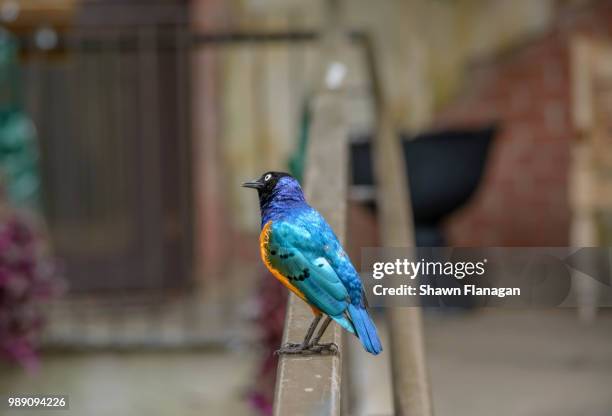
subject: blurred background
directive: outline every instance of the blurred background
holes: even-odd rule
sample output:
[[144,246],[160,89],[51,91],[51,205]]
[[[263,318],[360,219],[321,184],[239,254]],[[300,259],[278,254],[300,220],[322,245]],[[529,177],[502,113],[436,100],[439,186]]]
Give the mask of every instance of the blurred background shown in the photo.
[[[347,236],[347,248],[356,266],[360,264],[360,248],[380,245],[371,150],[378,96],[383,95],[406,162],[417,245],[428,246],[608,246],[612,240],[612,2],[605,0],[423,0],[343,1],[335,14],[330,1],[263,0],[0,0],[0,393],[68,393],[72,409],[65,414],[94,415],[270,414],[276,364],[271,352],[278,347],[283,328],[286,292],[265,270],[258,257],[259,210],[256,196],[238,185],[269,170],[289,171],[301,179],[305,163],[313,97],[322,82],[345,91],[351,156]],[[481,310],[472,308],[427,310],[424,317],[425,340],[435,413],[439,415],[612,415],[612,312],[596,309],[597,287],[578,287],[582,306],[577,310]],[[362,373],[369,377],[369,394],[356,402],[354,415],[393,415],[393,404],[388,392],[389,364],[386,354],[367,360]],[[347,39],[334,53],[333,71],[326,71],[321,38],[336,27]]]

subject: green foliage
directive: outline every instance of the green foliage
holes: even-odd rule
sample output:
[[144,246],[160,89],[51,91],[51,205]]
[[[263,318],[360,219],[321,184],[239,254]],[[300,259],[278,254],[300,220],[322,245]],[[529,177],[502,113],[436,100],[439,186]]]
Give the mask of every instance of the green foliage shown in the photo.
[[36,131],[32,122],[22,110],[19,98],[22,94],[18,76],[17,45],[13,37],[5,31],[0,28],[0,179],[9,200],[16,207],[25,207],[36,210],[39,205],[40,175],[38,169],[38,152]]
[[307,102],[305,102],[302,109],[300,125],[297,147],[294,153],[289,160],[289,172],[302,184],[306,154],[311,118],[309,107]]

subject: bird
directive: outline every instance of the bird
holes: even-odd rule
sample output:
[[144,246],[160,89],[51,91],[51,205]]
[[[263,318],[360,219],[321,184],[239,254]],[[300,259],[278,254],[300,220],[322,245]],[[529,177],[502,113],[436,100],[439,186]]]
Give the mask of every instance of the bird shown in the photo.
[[[259,238],[260,254],[263,262],[272,275],[298,297],[307,303],[313,311],[314,317],[301,343],[287,343],[277,350],[277,354],[313,354],[338,353],[335,343],[321,344],[320,340],[332,320],[357,337],[366,351],[377,356],[383,349],[375,325],[367,311],[367,301],[360,277],[332,229],[320,213],[308,204],[298,181],[288,173],[271,171],[263,174],[256,180],[243,183],[243,187],[256,189],[258,193],[261,218],[261,230]],[[324,314],[325,318],[315,336],[315,331]]]

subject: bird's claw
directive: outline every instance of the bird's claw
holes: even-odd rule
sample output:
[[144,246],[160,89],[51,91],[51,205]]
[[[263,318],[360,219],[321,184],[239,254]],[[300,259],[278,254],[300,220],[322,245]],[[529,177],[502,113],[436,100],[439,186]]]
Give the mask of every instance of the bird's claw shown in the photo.
[[333,343],[319,344],[311,344],[307,345],[291,343],[288,343],[279,349],[275,351],[274,355],[336,355],[339,351],[337,344]]
[[275,355],[286,355],[307,354],[309,350],[309,348],[307,345],[291,343],[287,343],[282,347],[274,352]]
[[334,355],[338,354],[339,350],[338,346],[333,342],[329,343],[321,344],[318,343],[309,345],[309,350],[313,352],[314,353],[325,355]]
[[282,348],[295,348],[302,347],[306,348],[303,343],[289,343],[291,342],[284,344]]

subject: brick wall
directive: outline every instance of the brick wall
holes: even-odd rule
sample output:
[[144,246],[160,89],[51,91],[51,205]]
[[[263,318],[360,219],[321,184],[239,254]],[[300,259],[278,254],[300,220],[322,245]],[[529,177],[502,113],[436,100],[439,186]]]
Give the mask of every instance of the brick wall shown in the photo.
[[447,227],[449,242],[454,245],[473,246],[544,246],[567,245],[570,219],[567,190],[570,146],[574,136],[571,120],[570,105],[569,41],[572,35],[580,33],[612,37],[612,1],[598,1],[580,9],[561,11],[550,31],[522,46],[474,66],[459,98],[437,116],[436,125],[441,127],[477,125],[494,120],[499,122],[502,129],[493,148],[481,188],[469,204],[448,220]]

